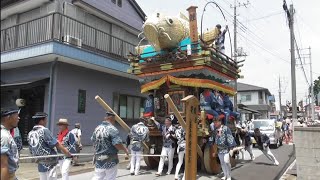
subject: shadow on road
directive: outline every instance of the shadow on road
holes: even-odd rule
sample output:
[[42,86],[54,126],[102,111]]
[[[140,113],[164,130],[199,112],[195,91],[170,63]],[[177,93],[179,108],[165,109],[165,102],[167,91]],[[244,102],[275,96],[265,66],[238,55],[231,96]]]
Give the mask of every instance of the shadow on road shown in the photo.
[[273,164],[262,162],[256,162],[255,164],[259,165],[263,165],[274,166]]

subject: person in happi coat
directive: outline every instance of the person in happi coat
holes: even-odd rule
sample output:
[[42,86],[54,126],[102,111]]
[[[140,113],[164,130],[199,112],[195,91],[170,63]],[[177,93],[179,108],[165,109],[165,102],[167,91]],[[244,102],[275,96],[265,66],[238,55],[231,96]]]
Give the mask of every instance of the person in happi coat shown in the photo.
[[40,180],[57,180],[57,175],[56,170],[58,162],[58,157],[45,157],[46,156],[57,155],[55,148],[61,151],[67,157],[72,157],[71,153],[60,143],[57,140],[53,135],[51,131],[46,127],[47,123],[47,114],[43,112],[38,112],[32,117],[34,121],[35,125],[32,130],[28,134],[28,142],[29,146],[30,154],[35,157],[40,156],[44,156],[44,157],[39,157],[36,161],[38,165],[38,171],[40,176]]
[[16,127],[12,129],[11,128],[10,133],[14,139],[15,142],[18,148],[19,153],[20,155],[20,152],[23,148],[22,139],[19,128],[17,127]]
[[[236,143],[230,129],[226,126],[222,124],[222,118],[218,118],[214,119],[214,124],[215,128],[210,139],[210,140],[209,144],[213,145],[216,144],[218,148],[218,155],[221,165],[224,175],[225,176],[221,179],[227,180],[231,180],[231,169],[230,156],[229,152],[230,152],[234,151],[232,150],[236,145]],[[217,154],[213,154],[214,157]]]
[[130,171],[131,175],[139,175],[140,165],[141,156],[143,153],[143,142],[148,142],[149,140],[149,129],[144,125],[145,120],[142,116],[140,119],[140,122],[132,126],[132,127],[130,131],[130,135],[131,153],[132,155],[131,160]]
[[[185,137],[186,133],[182,126],[179,124],[176,129],[175,133],[177,140],[177,148],[178,160],[178,164],[176,166],[175,176],[175,180],[178,180],[179,177],[178,177],[181,166],[182,166],[185,154],[186,145],[186,141]],[[185,178],[185,172],[183,178],[184,180]]]
[[8,109],[6,110],[1,110],[1,179],[8,180],[13,180],[17,179],[15,175],[15,171],[16,172],[18,168],[19,154],[19,150],[17,145],[14,139],[10,133],[10,129],[17,128],[20,117],[19,119],[19,110],[17,109]]
[[103,122],[95,128],[91,140],[94,145],[95,156],[94,154],[94,162],[95,168],[93,180],[115,180],[117,175],[118,165],[119,161],[118,156],[118,151],[123,150],[128,156],[129,154],[128,149],[122,144],[122,140],[119,134],[118,129],[114,126],[116,121],[115,118],[115,114],[112,112],[107,112]]
[[242,128],[238,127],[238,129],[239,135],[242,141],[242,146],[244,146],[244,149],[240,150],[240,151],[242,155],[242,159],[244,160],[244,151],[247,151],[250,155],[251,160],[254,160],[255,158],[254,154],[253,153],[253,146],[251,140],[251,138],[249,134],[245,124],[244,124],[240,127]]
[[228,27],[227,25],[223,31],[221,31],[221,26],[222,25],[218,24],[215,26],[218,28],[219,32],[219,34],[215,41],[215,45],[217,50],[221,53],[225,54],[225,48],[224,44],[225,40],[225,35],[228,29]]
[[279,163],[271,151],[269,147],[270,143],[270,140],[267,134],[261,133],[260,129],[259,128],[255,128],[253,133],[251,132],[249,132],[249,135],[254,138],[258,146],[258,147],[263,153],[273,164],[273,165],[278,166],[279,164]]
[[[75,123],[75,128],[71,130],[71,134],[72,132],[75,136],[76,142],[77,142],[76,145],[76,153],[80,153],[80,152],[82,149],[82,145],[81,141],[82,131],[80,127],[80,123]],[[78,162],[78,156],[74,156],[73,159],[73,166],[77,166],[79,165]]]
[[161,153],[160,162],[159,161],[158,171],[156,174],[156,176],[160,176],[162,173],[164,165],[165,158],[168,157],[169,166],[168,167],[167,175],[171,174],[171,173],[173,166],[173,159],[176,145],[175,128],[172,124],[172,119],[169,117],[167,117],[164,124],[161,124],[154,119],[156,118],[151,118],[151,119],[156,125],[158,129],[162,132],[163,140],[163,145]]
[[[64,146],[71,154],[75,154],[77,151],[76,146],[77,142],[75,136],[72,132],[70,132],[68,128],[69,124],[67,119],[59,119],[58,123],[57,123],[59,130],[58,137],[57,135],[58,142]],[[59,162],[60,169],[62,178],[62,180],[68,180],[69,178],[69,172],[72,159],[71,157],[61,157],[58,162]]]

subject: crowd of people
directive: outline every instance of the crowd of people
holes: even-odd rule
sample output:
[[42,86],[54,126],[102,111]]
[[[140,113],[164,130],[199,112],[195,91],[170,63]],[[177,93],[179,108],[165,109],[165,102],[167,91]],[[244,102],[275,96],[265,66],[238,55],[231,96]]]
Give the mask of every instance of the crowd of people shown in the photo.
[[[72,163],[74,166],[78,165],[77,157],[73,157],[71,153],[79,153],[82,147],[81,140],[81,131],[79,122],[75,124],[75,128],[70,131],[68,128],[69,124],[67,119],[60,119],[57,124],[59,131],[57,137],[54,137],[51,131],[46,128],[48,114],[41,112],[35,114],[32,118],[34,121],[35,125],[32,130],[28,134],[28,139],[29,149],[32,156],[43,156],[44,158],[37,159],[38,169],[39,175],[41,180],[57,179],[57,175],[56,170],[58,163],[60,168],[62,179],[68,179],[70,166]],[[22,149],[22,141],[18,126],[19,118],[19,110],[15,109],[9,109],[7,110],[1,110],[1,179],[15,180],[16,178],[15,173],[19,166],[18,165],[20,153]],[[57,154],[62,152],[66,156],[56,157],[49,157]]]
[[[40,176],[40,180],[48,180],[57,179],[57,169],[59,166],[63,180],[69,179],[69,171],[73,160],[76,165],[77,159],[73,154],[79,153],[82,146],[80,142],[81,138],[80,123],[75,125],[76,128],[70,131],[68,128],[69,124],[67,119],[60,119],[57,123],[59,130],[59,134],[55,138],[50,130],[46,128],[48,114],[42,112],[35,114],[32,118],[34,119],[35,125],[28,135],[29,150],[32,156],[37,157],[38,171]],[[129,135],[129,149],[123,145],[118,129],[114,125],[116,121],[114,112],[107,112],[103,122],[95,128],[91,138],[94,148],[94,180],[100,180],[105,179],[112,180],[116,179],[119,161],[118,156],[118,150],[125,152],[129,158],[129,150],[131,155],[130,168],[131,175],[140,175],[140,161],[143,154],[143,143],[149,141],[149,130],[146,124],[146,119],[142,117],[139,123],[132,126]],[[164,124],[159,123],[155,118],[150,118],[161,132],[163,138],[162,147],[158,169],[156,176],[161,176],[163,172],[165,159],[169,160],[168,167],[166,174],[171,174],[174,166],[173,160],[175,152],[178,154],[178,161],[175,171],[175,179],[178,179],[181,167],[183,163],[186,148],[185,131],[179,123],[172,123],[174,117],[170,116],[165,119]],[[19,149],[10,131],[18,126],[19,118],[19,110],[7,110],[1,112],[1,179],[17,179],[14,174],[18,168],[19,154]],[[224,117],[213,118],[214,128],[207,144],[210,146],[217,145],[218,151],[212,156],[217,156],[220,161],[224,176],[222,179],[231,180],[231,169],[230,158],[237,145],[233,134],[228,126],[223,123]],[[279,163],[271,152],[269,148],[270,141],[268,136],[260,132],[257,127],[251,134],[246,126],[241,127],[237,126],[244,150],[249,152],[252,161],[254,157],[252,150],[252,145],[250,137],[254,137],[257,143],[258,147],[274,165],[278,165]],[[56,157],[57,154],[64,154],[64,156]],[[184,173],[183,179],[186,177]]]

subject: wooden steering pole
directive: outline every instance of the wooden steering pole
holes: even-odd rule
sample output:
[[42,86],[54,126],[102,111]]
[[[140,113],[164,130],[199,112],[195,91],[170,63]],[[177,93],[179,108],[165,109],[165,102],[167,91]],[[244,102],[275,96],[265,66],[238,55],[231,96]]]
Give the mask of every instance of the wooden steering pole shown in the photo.
[[[165,94],[164,97],[166,101],[167,102],[170,109],[171,109],[178,120],[179,124],[185,129],[187,128],[186,122],[183,119],[183,118],[175,105],[172,100],[169,94]],[[200,156],[202,163],[204,159],[203,158],[203,153],[200,146],[197,143],[197,152],[199,156],[199,158]]]
[[177,108],[168,94],[164,96],[168,104],[168,105],[173,112],[177,118],[181,126],[185,129],[186,133],[186,145],[185,166],[185,170],[186,168],[185,174],[186,180],[194,180],[196,179],[197,171],[197,151],[203,163],[203,154],[201,149],[197,142],[197,120],[198,116],[197,114],[199,103],[199,101],[192,95],[188,96],[181,100],[181,102],[185,102],[186,106],[186,123],[183,119]]
[[[130,131],[130,127],[116,114],[104,100],[97,95],[95,98],[95,99],[105,110],[110,111],[115,114],[115,119],[126,132],[129,133]],[[143,142],[144,147],[147,152],[149,152],[149,148],[145,142]]]
[[197,154],[196,149],[198,144],[197,139],[198,141],[197,134],[197,125],[199,101],[198,100],[195,96],[191,95],[189,95],[180,101],[185,102],[186,106],[186,149],[185,162],[185,166],[187,170],[185,173],[186,180],[195,180],[197,175]]

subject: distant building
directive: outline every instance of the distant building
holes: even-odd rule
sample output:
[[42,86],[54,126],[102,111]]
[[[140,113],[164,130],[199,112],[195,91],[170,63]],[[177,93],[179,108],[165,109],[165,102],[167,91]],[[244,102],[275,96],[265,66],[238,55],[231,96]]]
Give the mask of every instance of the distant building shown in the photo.
[[[103,119],[106,111],[95,101],[94,97],[99,94],[130,126],[138,119],[142,110],[144,96],[140,94],[140,87],[139,80],[134,76],[127,73],[129,66],[127,59],[128,52],[134,52],[135,47],[140,41],[137,36],[140,32],[146,16],[135,0],[20,0],[1,0],[1,107],[14,107],[16,98],[22,98],[26,100],[26,106],[22,108],[19,127],[23,137],[23,142],[26,143],[28,133],[32,128],[34,124],[31,118],[35,112],[44,111],[49,114],[48,123],[48,128],[57,133],[56,121],[60,118],[68,118],[72,128],[77,121],[83,125],[83,144],[91,144],[90,137],[94,129]],[[120,129],[123,140],[127,134]]]
[[274,97],[267,88],[260,87],[243,83],[238,82],[237,89],[237,103],[245,105],[246,107],[259,112],[259,114],[254,114],[254,119],[261,118],[270,118],[270,114],[271,112],[275,112],[275,99]]

